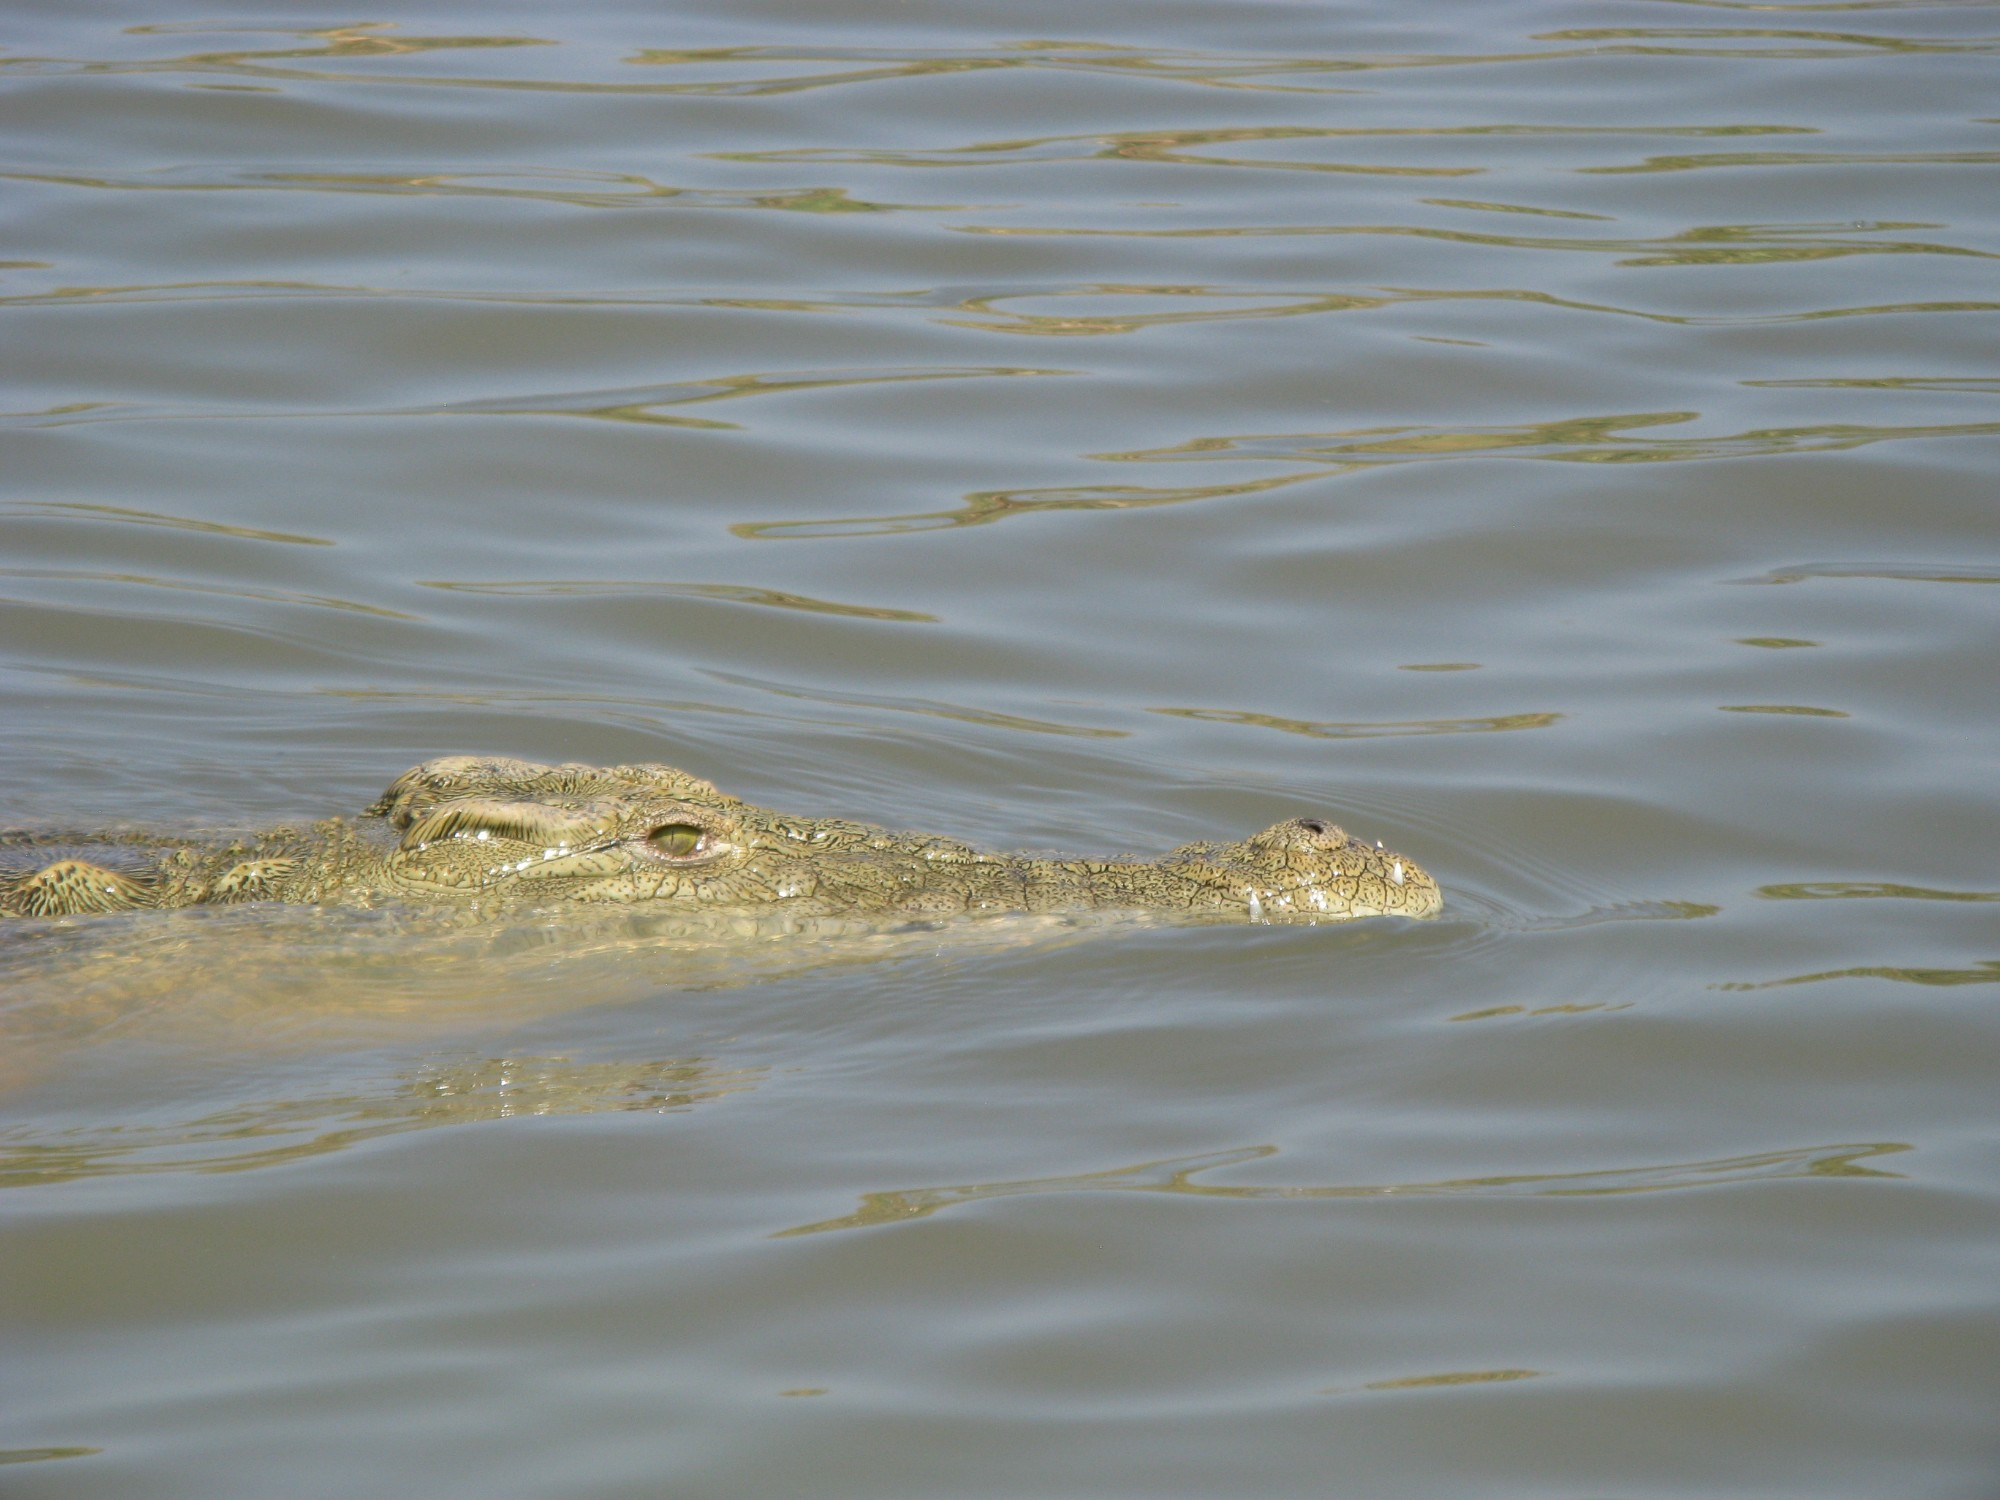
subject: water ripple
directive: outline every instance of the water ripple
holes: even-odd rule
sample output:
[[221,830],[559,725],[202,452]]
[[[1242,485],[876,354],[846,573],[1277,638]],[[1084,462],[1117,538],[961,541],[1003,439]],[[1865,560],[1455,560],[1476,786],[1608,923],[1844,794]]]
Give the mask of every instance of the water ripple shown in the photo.
[[46,428],[110,422],[188,420],[248,420],[375,417],[504,416],[568,417],[704,430],[740,430],[735,422],[662,413],[661,409],[815,390],[930,381],[1076,374],[1070,370],[1017,367],[946,367],[749,372],[689,381],[429,403],[393,408],[241,408],[148,406],[134,403],[78,402],[38,411],[0,413],[0,423]]
[[0,1464],[26,1463],[97,1455],[105,1451],[97,1446],[53,1446],[0,1450]]
[[1551,727],[1565,716],[1555,712],[1526,712],[1498,716],[1402,721],[1307,721],[1259,713],[1196,708],[1158,707],[1147,712],[1188,719],[1255,726],[1314,738],[1335,739],[1361,739],[1505,731]]
[[1699,411],[1667,411],[1562,418],[1516,426],[1426,427],[1407,425],[1299,434],[1269,434],[1199,438],[1164,448],[1093,454],[1094,458],[1122,462],[1254,460],[1323,464],[1333,459],[1368,466],[1390,462],[1496,456],[1587,463],[1673,462],[1848,450],[1884,441],[2000,435],[2000,422],[1906,425],[1836,423],[1764,428],[1709,437],[1657,437],[1632,431],[1700,421]]
[[1064,1176],[865,1193],[859,1210],[850,1215],[777,1231],[776,1238],[910,1222],[959,1205],[1007,1197],[1114,1191],[1152,1192],[1243,1201],[1288,1201],[1399,1197],[1571,1197],[1617,1195],[1801,1178],[1894,1178],[1903,1175],[1859,1164],[1870,1158],[1910,1151],[1907,1144],[1885,1142],[1820,1146],[1668,1165],[1567,1173],[1522,1174],[1381,1185],[1300,1186],[1230,1185],[1195,1182],[1196,1174],[1277,1156],[1280,1148],[1267,1145],[1152,1161],[1115,1169]]
[[744,686],[787,699],[932,717],[1016,732],[1102,739],[1128,738],[1128,731],[1047,721],[910,696],[850,693],[772,681],[711,669],[703,675],[739,686]]
[[[1679,411],[1560,418],[1536,424],[1460,428],[1405,425],[1326,432],[1203,437],[1160,448],[1086,454],[1096,461],[1131,463],[1246,461],[1312,465],[1301,472],[1203,486],[1090,485],[972,492],[954,509],[868,516],[740,522],[729,527],[734,536],[752,540],[799,540],[894,536],[984,525],[1013,517],[1051,511],[1118,511],[1244,496],[1397,463],[1497,458],[1602,464],[1702,461],[1850,450],[1890,441],[2000,435],[2000,422],[1901,425],[1834,423],[1762,428],[1717,436],[1662,438],[1632,430],[1700,421],[1699,412]],[[1973,581],[1989,581],[1982,572],[1966,575]]]
[[1299,162],[1207,154],[1191,148],[1219,144],[1329,140],[1352,141],[1402,141],[1582,138],[1652,136],[1699,138],[1820,134],[1812,127],[1776,124],[1689,125],[1592,125],[1511,123],[1451,126],[1344,127],[1286,125],[1182,128],[1033,137],[940,148],[888,147],[865,148],[806,147],[703,153],[713,159],[765,163],[831,163],[913,167],[981,167],[1068,162],[1105,161],[1417,175],[1472,175],[1487,170],[1482,166],[1421,170],[1332,162]]
[[[222,48],[154,58],[97,58],[23,55],[0,60],[0,67],[31,76],[166,74],[253,80],[624,95],[677,95],[712,98],[767,98],[842,86],[957,79],[1024,70],[1106,76],[1143,82],[1301,95],[1354,93],[1354,76],[1387,71],[1504,66],[1625,57],[1813,61],[1841,61],[1884,53],[1986,55],[2000,50],[2000,40],[1766,27],[1632,27],[1559,29],[1524,39],[1542,45],[1523,50],[1358,53],[1319,57],[1134,46],[1091,40],[1024,40],[977,47],[758,45],[640,49],[624,57],[622,64],[686,75],[661,81],[625,82],[596,77],[540,77],[404,72],[397,64],[449,54],[553,48],[551,39],[525,35],[405,36],[389,21],[330,27],[229,27],[200,23],[132,28],[128,34],[143,37],[276,35],[292,45]],[[553,55],[552,68],[573,55]]]
[[1757,585],[1785,585],[1820,579],[1852,579],[1983,584],[2000,583],[2000,566],[1972,564],[1936,563],[1908,563],[1826,562],[1800,564],[1777,568],[1761,575],[1730,580],[1735,583]]
[[672,208],[767,209],[821,214],[836,213],[934,212],[964,210],[971,205],[874,202],[851,197],[845,187],[821,185],[760,190],[685,188],[659,183],[640,174],[560,168],[459,169],[404,173],[317,170],[241,169],[226,173],[192,167],[154,169],[117,175],[17,171],[0,172],[0,180],[117,191],[206,192],[314,192],[392,196],[487,198],[538,202],[597,209]]
[[1466,245],[1618,255],[1620,266],[1637,267],[1789,263],[1871,255],[1935,255],[2000,260],[2000,254],[1936,241],[1860,239],[1861,234],[1941,227],[1931,223],[1885,221],[1848,223],[1726,224],[1696,226],[1677,234],[1651,238],[1588,238],[1487,234],[1417,225],[1381,224],[1229,224],[1153,228],[1120,226],[960,224],[948,226],[957,233],[1011,237],[1089,237],[1167,239],[1372,236],[1429,240]]
[[299,545],[332,547],[337,544],[330,539],[228,524],[124,507],[92,503],[43,501],[39,502],[17,502],[0,506],[0,516],[82,521],[158,527],[227,536],[242,539]]
[[1753,982],[1745,981],[1720,983],[1711,987],[1719,990],[1737,992],[1766,990],[1840,979],[1869,978],[1930,987],[1953,987],[1974,984],[2000,983],[2000,959],[1984,960],[1965,968],[1907,966],[1856,966]]
[[1259,493],[1340,471],[1336,467],[1300,474],[1205,486],[1157,487],[1133,486],[1082,486],[975,492],[967,496],[964,505],[952,510],[818,520],[790,520],[736,523],[729,528],[733,535],[750,540],[798,540],[901,535],[983,525],[1016,516],[1052,511],[1123,511]]
[[[1431,302],[1492,302],[1614,316],[1679,327],[1763,327],[1861,317],[2000,312],[2000,301],[1959,299],[1834,306],[1780,312],[1766,307],[1743,313],[1686,314],[1579,299],[1530,288],[1373,287],[1341,290],[1193,283],[1058,283],[970,289],[945,287],[910,291],[796,290],[788,294],[722,289],[706,292],[642,289],[566,290],[550,287],[529,292],[470,288],[409,288],[285,280],[218,281],[63,286],[0,297],[0,307],[38,307],[68,303],[121,304],[347,300],[402,303],[462,303],[544,308],[704,308],[814,315],[860,311],[913,313],[940,324],[1008,334],[1120,334],[1168,324],[1365,311]],[[1011,302],[1122,298],[1229,302],[1233,307],[1154,313],[1017,312],[1002,305]],[[1540,212],[1510,206],[1449,200],[1456,207],[1509,212]],[[90,403],[69,403],[29,417],[88,409]]]
[[1746,704],[1742,705],[1718,705],[1719,711],[1737,713],[1780,715],[1786,716],[1845,719],[1852,716],[1846,711],[1816,706],[1788,704]]
[[1936,889],[1888,882],[1822,881],[1766,884],[1757,888],[1756,894],[1767,899],[1800,900],[1845,899],[1907,899],[1954,902],[2000,902],[2000,891],[1960,891]]
[[1574,170],[1598,174],[1620,174],[1676,172],[1721,168],[1855,165],[2000,165],[2000,152],[1962,151],[1936,151],[1932,152],[1745,152],[1650,157],[1640,163],[1621,166],[1582,167]]
[[387,1086],[297,1098],[265,1099],[168,1125],[123,1124],[34,1131],[19,1127],[0,1133],[0,1188],[45,1185],[95,1177],[183,1171],[235,1172],[322,1155],[368,1140],[419,1129],[520,1116],[578,1115],[616,1111],[677,1112],[759,1085],[768,1072],[764,1067],[722,1068],[702,1057],[642,1062],[579,1062],[563,1057],[504,1057],[470,1061],[430,1062],[388,1081]]
[[0,577],[28,580],[53,580],[122,585],[352,612],[401,622],[421,623],[421,617],[380,606],[336,597],[293,590],[234,587],[132,573],[52,568],[20,568],[0,567]]
[[672,596],[900,623],[938,623],[937,615],[877,606],[846,604],[778,590],[739,585],[643,581],[583,580],[473,581],[419,580],[418,586],[471,594],[552,598]]

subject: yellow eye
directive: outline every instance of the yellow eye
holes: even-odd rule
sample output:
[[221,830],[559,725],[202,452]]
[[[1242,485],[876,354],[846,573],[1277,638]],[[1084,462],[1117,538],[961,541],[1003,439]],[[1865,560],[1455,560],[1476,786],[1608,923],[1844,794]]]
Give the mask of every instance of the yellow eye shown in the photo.
[[647,837],[647,842],[656,853],[671,858],[685,858],[697,852],[704,836],[704,830],[692,824],[668,824],[655,829]]

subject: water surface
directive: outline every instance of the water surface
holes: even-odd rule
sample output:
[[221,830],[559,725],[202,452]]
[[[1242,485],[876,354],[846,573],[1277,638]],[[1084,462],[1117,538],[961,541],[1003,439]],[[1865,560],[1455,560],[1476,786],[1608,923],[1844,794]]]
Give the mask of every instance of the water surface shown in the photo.
[[106,917],[0,934],[1,1453],[10,1495],[847,1496],[1990,1497],[2000,1474],[2000,1168],[1992,1124],[2000,969],[2000,696],[1998,6],[1976,3],[1557,0],[1523,7],[1233,3],[475,7],[434,0],[377,13],[17,5],[0,59],[0,671],[5,825],[231,829],[357,810],[411,762],[450,752],[681,764],[755,800],[1010,847],[1148,853],[1311,811],[1410,852],[1446,886],[1442,919],[1315,928],[1019,928],[702,947],[620,920],[465,931],[414,914],[239,910]]

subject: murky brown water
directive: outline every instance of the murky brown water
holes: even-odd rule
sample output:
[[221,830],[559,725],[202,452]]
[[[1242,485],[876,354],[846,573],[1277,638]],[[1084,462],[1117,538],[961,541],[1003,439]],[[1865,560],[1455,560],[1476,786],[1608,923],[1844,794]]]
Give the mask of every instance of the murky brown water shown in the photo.
[[414,916],[244,909],[104,919],[0,934],[0,1451],[8,1496],[731,1496],[1980,1497],[2000,1493],[2000,866],[2000,511],[2000,5],[1639,0],[1404,8],[1262,3],[467,7],[172,12],[113,1],[11,9],[0,59],[0,680],[6,825],[250,826],[356,809],[413,760],[448,751],[680,763],[758,800],[1017,847],[1149,852],[1315,809],[1411,852],[1446,884],[1442,920],[1315,929],[1035,930],[689,946],[639,922],[465,932]]

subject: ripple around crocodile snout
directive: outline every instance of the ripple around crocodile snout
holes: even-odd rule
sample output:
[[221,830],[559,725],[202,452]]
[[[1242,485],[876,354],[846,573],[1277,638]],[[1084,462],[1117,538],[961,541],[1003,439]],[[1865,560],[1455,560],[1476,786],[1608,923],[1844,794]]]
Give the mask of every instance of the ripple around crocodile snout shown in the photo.
[[1415,861],[1315,816],[1291,819],[1235,843],[1185,845],[1151,861],[992,854],[936,836],[900,833],[842,820],[797,818],[743,802],[688,773],[663,765],[592,766],[455,755],[408,770],[358,820],[336,818],[223,843],[108,834],[65,839],[23,834],[0,835],[0,915],[39,917],[261,901],[358,907],[400,902],[453,904],[469,914],[582,902],[732,918],[747,914],[892,922],[1000,914],[1123,911],[1170,919],[1318,923],[1384,915],[1430,917],[1443,906],[1439,886]]

